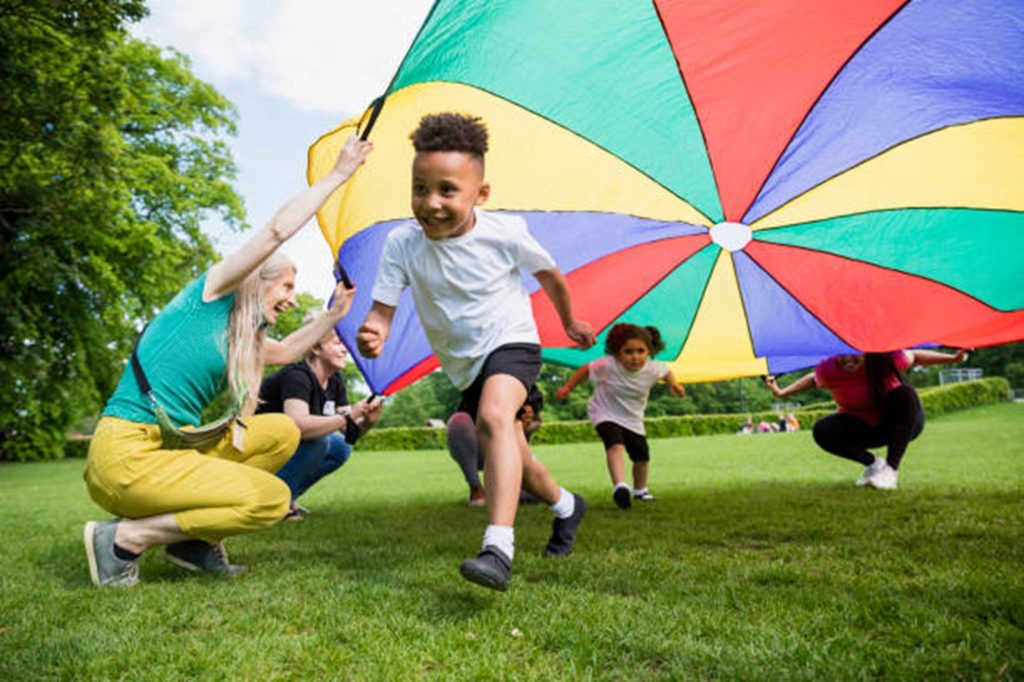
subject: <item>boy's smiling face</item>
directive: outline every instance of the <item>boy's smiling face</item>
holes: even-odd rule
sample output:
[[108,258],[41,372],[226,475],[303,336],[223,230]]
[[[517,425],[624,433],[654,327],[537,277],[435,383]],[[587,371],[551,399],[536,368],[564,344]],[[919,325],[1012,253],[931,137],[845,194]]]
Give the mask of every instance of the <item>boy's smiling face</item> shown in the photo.
[[429,239],[438,240],[461,236],[469,231],[475,223],[473,207],[484,204],[489,195],[489,186],[484,180],[482,162],[468,153],[457,151],[438,151],[434,152],[419,152],[415,155],[412,172],[412,194],[411,207],[414,215]]

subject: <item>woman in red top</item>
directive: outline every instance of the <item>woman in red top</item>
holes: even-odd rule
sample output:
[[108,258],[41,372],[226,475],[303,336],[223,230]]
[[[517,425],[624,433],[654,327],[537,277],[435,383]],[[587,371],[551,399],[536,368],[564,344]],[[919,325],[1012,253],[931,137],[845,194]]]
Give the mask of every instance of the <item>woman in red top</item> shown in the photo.
[[[912,387],[903,382],[902,372],[915,365],[953,364],[967,360],[968,352],[962,349],[954,355],[928,350],[905,350],[886,353],[870,353],[863,355],[838,355],[822,360],[813,371],[781,389],[772,376],[766,378],[765,383],[776,397],[784,398],[817,386],[831,391],[839,411],[817,421],[812,429],[815,441],[827,452],[856,461],[865,466],[864,473],[856,484],[881,489],[895,489],[897,485],[897,470],[908,444],[922,432],[925,418],[919,397]],[[886,458],[872,455],[867,448],[887,447]]]

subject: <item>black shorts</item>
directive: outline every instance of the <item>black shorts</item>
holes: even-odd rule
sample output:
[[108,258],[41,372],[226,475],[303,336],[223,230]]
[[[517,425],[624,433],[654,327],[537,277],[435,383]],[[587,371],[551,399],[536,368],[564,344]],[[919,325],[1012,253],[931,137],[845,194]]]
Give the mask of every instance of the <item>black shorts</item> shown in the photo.
[[527,399],[524,403],[533,401],[541,396],[535,387],[541,365],[541,350],[539,345],[526,343],[514,343],[500,346],[488,355],[478,375],[471,385],[461,393],[461,400],[458,410],[469,413],[476,420],[479,403],[484,383],[491,376],[499,374],[509,375],[519,380],[527,390]]
[[606,450],[610,449],[613,445],[623,445],[631,461],[636,462],[646,462],[650,460],[649,446],[645,436],[634,432],[615,423],[606,421],[600,423],[595,427],[605,446]]

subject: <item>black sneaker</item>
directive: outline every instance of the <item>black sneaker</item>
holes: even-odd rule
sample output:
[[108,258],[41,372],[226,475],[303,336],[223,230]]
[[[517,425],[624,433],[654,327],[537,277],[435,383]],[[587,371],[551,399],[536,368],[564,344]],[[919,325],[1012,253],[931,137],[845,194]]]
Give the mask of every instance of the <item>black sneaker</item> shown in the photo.
[[621,509],[626,510],[631,507],[631,494],[629,488],[622,486],[614,488],[613,494],[613,498],[617,506]]
[[228,576],[239,574],[247,571],[247,566],[230,564],[223,542],[209,543],[196,539],[166,545],[165,557],[174,564],[193,572],[211,573]]
[[470,581],[488,588],[500,591],[506,591],[511,576],[512,560],[502,551],[494,545],[488,545],[474,558],[464,560],[460,565],[460,572],[463,577]]
[[544,551],[545,556],[568,556],[572,551],[578,528],[584,516],[587,505],[585,499],[573,493],[575,507],[572,515],[565,519],[555,518],[552,525],[553,531]]

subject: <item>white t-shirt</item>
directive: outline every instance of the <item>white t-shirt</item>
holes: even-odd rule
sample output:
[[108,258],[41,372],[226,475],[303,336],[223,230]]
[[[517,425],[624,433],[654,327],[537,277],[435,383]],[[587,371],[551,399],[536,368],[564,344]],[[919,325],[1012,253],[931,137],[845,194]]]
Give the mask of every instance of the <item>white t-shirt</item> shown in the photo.
[[614,356],[606,355],[588,364],[589,377],[596,387],[588,405],[588,415],[594,427],[603,422],[612,422],[641,435],[645,435],[644,418],[650,389],[670,372],[668,365],[660,361],[649,359],[642,368],[634,372],[627,371]]
[[501,345],[512,343],[540,343],[528,295],[523,285],[521,271],[532,273],[555,268],[554,260],[528,232],[525,220],[519,216],[490,213],[477,209],[475,226],[463,236],[435,241],[427,238],[417,221],[410,221],[393,229],[385,242],[372,295],[374,300],[389,306],[397,306],[402,291],[410,286],[419,317],[427,337],[444,371],[458,389],[465,390],[476,378],[488,354]]

